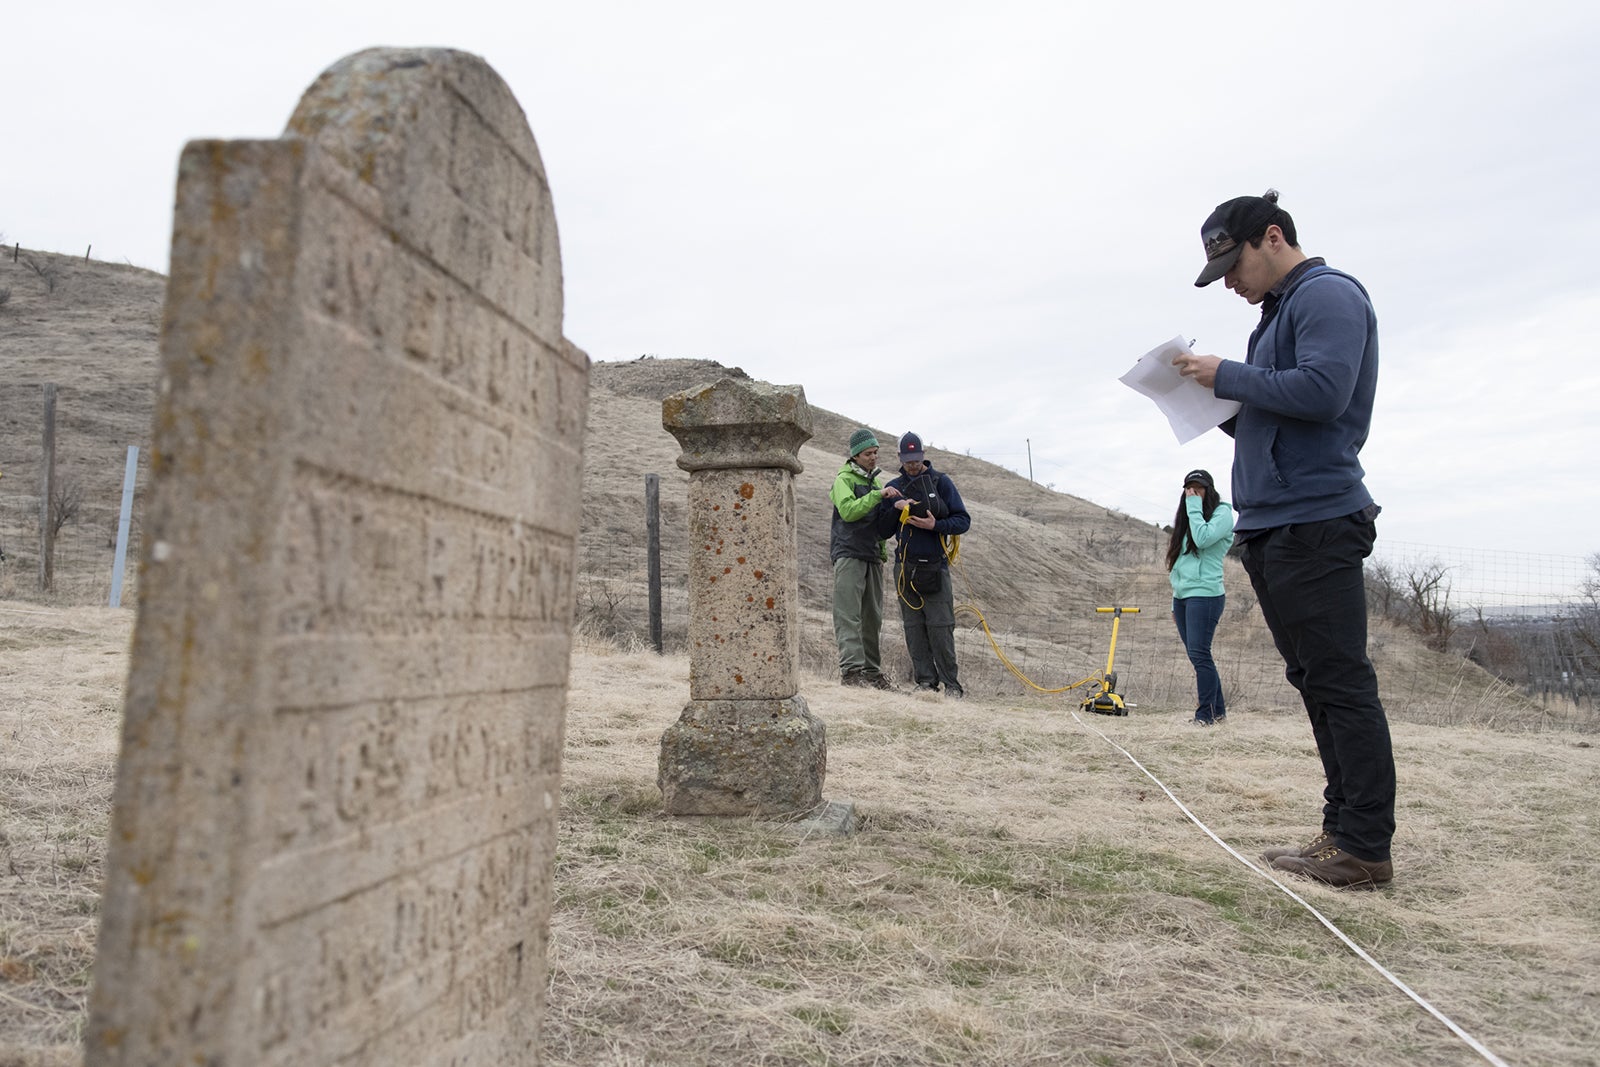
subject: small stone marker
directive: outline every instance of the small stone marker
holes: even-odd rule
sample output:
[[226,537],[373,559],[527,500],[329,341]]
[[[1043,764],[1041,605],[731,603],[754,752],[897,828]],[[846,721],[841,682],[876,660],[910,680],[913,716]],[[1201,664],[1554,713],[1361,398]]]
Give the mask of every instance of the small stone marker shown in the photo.
[[341,60],[308,89],[281,140],[191,142],[180,162],[146,533],[86,1056],[88,1065],[537,1064],[574,584],[588,359],[562,336],[562,272],[552,202],[537,148],[515,97],[481,58],[443,50],[372,50]]
[[800,625],[796,510],[792,477],[801,470],[797,450],[811,435],[811,413],[800,388],[728,378],[671,396],[663,402],[663,425],[684,448],[677,464],[689,472],[690,702],[661,740],[658,779],[666,812],[676,815],[777,815],[810,811],[819,805],[826,768],[825,729],[798,693]]

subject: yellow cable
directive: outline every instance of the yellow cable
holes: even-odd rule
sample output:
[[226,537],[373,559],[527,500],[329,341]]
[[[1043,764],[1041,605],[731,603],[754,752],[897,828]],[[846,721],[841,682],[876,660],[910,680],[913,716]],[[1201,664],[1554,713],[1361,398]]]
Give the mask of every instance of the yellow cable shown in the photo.
[[[1073,684],[1057,688],[1046,688],[1033,681],[1004,653],[989,627],[986,619],[976,605],[969,601],[954,607],[953,615],[968,611],[977,617],[997,657],[1010,673],[1025,685],[1045,694],[1056,694],[1070,691],[1101,679],[1101,673],[1097,672]],[[964,583],[971,587],[959,565],[959,549],[960,535],[939,537],[940,543],[952,570],[959,572]],[[913,605],[905,594],[906,585],[904,553],[898,553],[896,573],[896,592],[901,601],[914,610],[922,611],[923,598],[921,604]],[[909,523],[909,509],[900,509],[900,525]],[[913,583],[910,588],[915,591]]]
[[[997,657],[1012,675],[1026,685],[1042,693],[1053,694],[1067,692],[1101,679],[1101,673],[1097,672],[1073,684],[1057,688],[1045,688],[1026,676],[1010,659],[1000,647],[980,610],[970,600],[954,608],[956,613],[969,612],[976,616]],[[947,555],[953,570],[959,573],[963,582],[970,590],[971,586],[958,562],[959,546],[952,550],[947,546]],[[952,539],[958,542],[959,538]]]

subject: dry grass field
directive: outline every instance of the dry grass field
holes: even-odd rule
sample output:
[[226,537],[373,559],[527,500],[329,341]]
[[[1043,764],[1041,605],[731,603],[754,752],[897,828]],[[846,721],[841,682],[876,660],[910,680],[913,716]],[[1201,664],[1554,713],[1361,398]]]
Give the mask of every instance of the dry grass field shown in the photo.
[[[1202,732],[1184,725],[1193,678],[1167,618],[1158,529],[932,443],[935,463],[956,478],[975,519],[963,546],[958,598],[984,613],[1001,647],[1046,689],[1081,679],[1103,665],[1110,627],[1094,605],[1141,604],[1122,627],[1116,662],[1134,713],[1117,719],[1075,715],[1079,694],[1042,695],[1004,670],[972,613],[957,636],[969,702],[839,688],[827,612],[826,490],[853,422],[820,409],[799,479],[804,695],[829,728],[828,797],[855,801],[862,828],[851,838],[808,837],[778,822],[665,819],[654,780],[659,738],[688,698],[682,631],[685,476],[659,417],[664,394],[737,370],[698,360],[643,360],[595,365],[585,462],[578,607],[582,624],[573,663],[552,928],[546,1062],[557,1064],[1465,1064],[1485,1059],[1353,953],[1301,905],[1190,822],[1151,775],[1242,856],[1309,837],[1318,822],[1320,764],[1241,574],[1229,564],[1229,607],[1216,644],[1230,699],[1229,726]],[[0,641],[0,1067],[76,1063],[89,985],[132,610],[102,608],[108,562],[102,516],[84,553],[58,561],[56,591],[34,589],[26,524],[36,512],[39,384],[58,383],[60,469],[115,508],[125,446],[148,440],[163,278],[144,270],[8,249],[0,265],[0,435]],[[1592,712],[1527,701],[1459,657],[1429,652],[1410,633],[1375,624],[1371,643],[1394,724],[1401,780],[1395,885],[1380,894],[1340,894],[1299,884],[1293,888],[1402,981],[1510,1064],[1600,1064],[1600,862],[1592,848],[1600,773]],[[643,650],[644,474],[661,476],[668,655]],[[892,668],[905,665],[893,603],[884,639]]]
[[[855,801],[863,826],[852,838],[808,837],[776,822],[665,819],[654,782],[659,736],[687,699],[687,660],[584,638],[574,656],[554,901],[546,1060],[550,1064],[1465,1064],[1483,1059],[1349,950],[1292,899],[1208,838],[1111,741],[1127,750],[1221,838],[1245,856],[1314,829],[1318,764],[1300,714],[1235,712],[1226,727],[1196,732],[1175,709],[1080,721],[1068,703],[874,694],[810,673],[802,692],[829,727],[829,798]],[[1422,997],[1510,1064],[1595,1064],[1600,1039],[1600,862],[1593,848],[1600,756],[1586,734],[1395,724],[1401,783],[1396,883],[1379,894],[1341,894],[1296,882],[1295,890]],[[23,606],[0,607],[0,1064],[75,1063],[88,985],[131,610]]]

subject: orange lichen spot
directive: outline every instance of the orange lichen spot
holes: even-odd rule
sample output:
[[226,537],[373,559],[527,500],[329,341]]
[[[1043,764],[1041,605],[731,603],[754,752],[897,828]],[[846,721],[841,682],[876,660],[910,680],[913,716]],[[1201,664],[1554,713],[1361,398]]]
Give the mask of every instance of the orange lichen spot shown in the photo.
[[746,557],[737,557],[737,561],[740,565],[746,563]]
[[748,500],[752,498],[755,490],[753,485],[747,482],[742,484],[739,489],[739,494],[743,499]]
[[742,510],[742,503],[735,502],[732,508],[737,511]]
[[713,505],[712,511],[720,511],[720,505]]
[[725,574],[731,573],[731,567],[725,567],[722,573]]
[[754,602],[754,598],[752,594],[746,597],[747,601],[748,602]]
[[714,583],[717,581],[719,576],[714,575],[709,577],[709,582]]
[[768,597],[765,602],[767,610],[772,610],[775,606],[775,599],[771,597]]
[[764,577],[764,571],[758,569],[752,572],[755,579],[759,580]]
[[744,680],[741,674],[735,674],[734,677],[735,682],[742,685]]

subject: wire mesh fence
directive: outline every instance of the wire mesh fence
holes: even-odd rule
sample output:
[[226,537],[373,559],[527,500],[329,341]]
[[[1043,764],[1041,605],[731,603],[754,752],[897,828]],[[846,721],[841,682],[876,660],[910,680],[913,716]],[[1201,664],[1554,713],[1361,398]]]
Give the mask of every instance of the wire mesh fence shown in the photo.
[[[1451,586],[1458,623],[1446,642],[1419,641],[1414,614],[1398,603],[1370,618],[1369,644],[1385,702],[1408,719],[1436,722],[1506,723],[1516,717],[1522,726],[1599,725],[1593,700],[1600,664],[1579,656],[1544,656],[1540,650],[1597,615],[1591,592],[1594,564],[1576,557],[1540,556],[1536,564],[1516,553],[1478,551],[1473,554],[1474,574],[1519,576],[1520,581]],[[1023,613],[973,595],[974,577],[956,568],[957,646],[963,685],[970,691],[1075,704],[1094,687],[1086,684],[1066,694],[1043,692],[1085,682],[1110,667],[1118,675],[1117,691],[1132,704],[1187,713],[1196,701],[1194,674],[1171,621],[1171,589],[1154,549],[1124,547],[1114,576],[1100,585],[1117,591],[1117,601],[1102,605],[1140,608],[1116,620],[1117,644],[1110,664],[1113,618],[1080,606],[1044,613]],[[1231,707],[1300,714],[1301,705],[1243,577],[1235,572],[1213,650]],[[577,617],[592,632],[644,644],[649,631],[646,562],[637,544],[604,539],[582,546]],[[801,637],[802,666],[826,675],[837,667],[829,612],[815,606],[805,612]],[[663,574],[662,621],[665,650],[683,651],[690,621],[686,574]],[[886,588],[882,643],[884,671],[900,681],[910,677],[892,578]],[[802,602],[826,605],[832,570],[801,560]],[[1444,546],[1407,545],[1389,563],[1425,549],[1430,563],[1455,559]],[[1490,646],[1516,646],[1496,657],[1488,654]]]
[[[1538,703],[1537,721],[1596,725],[1594,697],[1600,685],[1599,557],[1588,558],[1381,541],[1367,572],[1372,613],[1370,645],[1386,703],[1435,722],[1494,720],[1510,697]],[[1059,610],[1022,613],[1002,597],[991,603],[975,593],[984,576],[956,568],[957,644],[964,686],[973,692],[1077,704],[1108,665],[1113,619],[1065,597]],[[107,604],[113,587],[121,491],[83,499],[55,535],[53,588],[40,589],[40,501],[21,478],[0,481],[0,600]],[[1094,584],[1103,605],[1141,608],[1117,621],[1116,689],[1130,704],[1182,712],[1193,707],[1194,676],[1170,618],[1170,594],[1156,539],[1117,545],[1110,574]],[[649,636],[647,562],[643,536],[596,536],[580,540],[575,617],[588,632],[643,645]],[[1243,579],[1235,572],[1214,648],[1231,707],[1298,713],[1299,704]],[[801,665],[814,673],[829,675],[838,665],[829,610],[832,573],[825,560],[801,556]],[[668,652],[685,649],[689,625],[688,575],[667,567],[661,578],[663,641]],[[882,645],[885,671],[899,680],[910,678],[893,579],[887,581]],[[132,604],[136,596],[143,492],[135,493],[121,603]],[[665,508],[663,524],[684,522],[682,509]],[[107,487],[119,483],[120,470],[91,481]]]
[[[0,579],[0,598],[69,604],[110,603],[115,567],[120,504],[84,506],[73,519],[62,524],[54,536],[51,588],[41,588],[40,575],[41,540],[39,497],[20,494],[0,494]],[[137,561],[141,545],[140,531],[136,521],[130,528],[121,592],[122,604],[131,604],[137,592]]]

